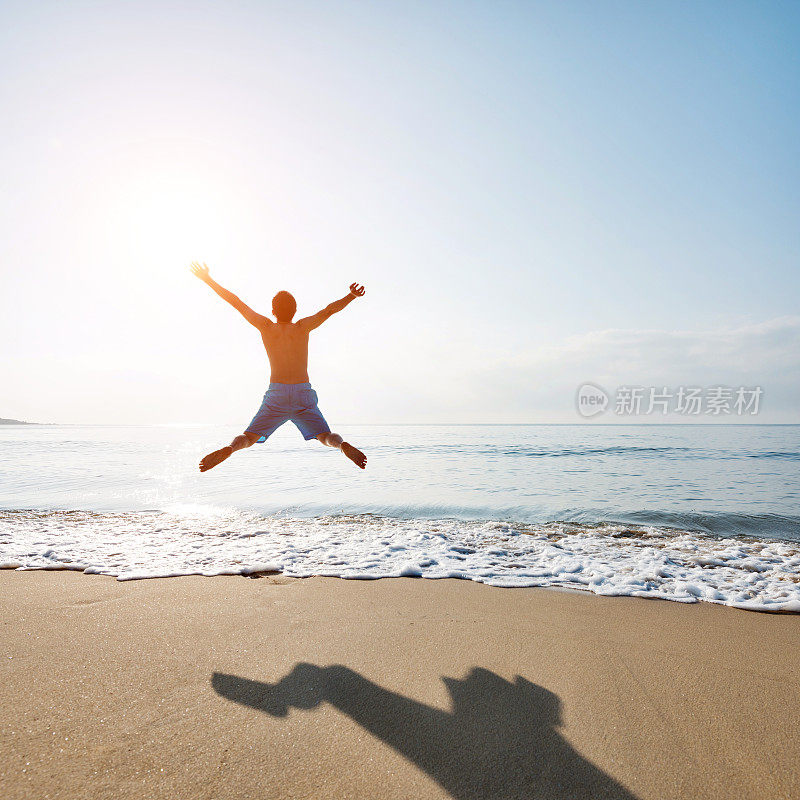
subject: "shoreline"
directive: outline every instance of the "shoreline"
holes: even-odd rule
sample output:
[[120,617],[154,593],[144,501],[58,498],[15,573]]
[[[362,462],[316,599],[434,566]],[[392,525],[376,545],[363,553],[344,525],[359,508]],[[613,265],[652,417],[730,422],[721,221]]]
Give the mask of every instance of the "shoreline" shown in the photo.
[[86,581],[72,571],[4,570],[0,574],[3,597],[0,699],[0,778],[7,798],[53,797],[280,798],[614,797],[622,799],[793,797],[800,789],[796,752],[800,734],[796,711],[800,685],[800,621],[793,615],[751,614],[706,603],[650,603],[635,597],[591,597],[580,591],[510,590],[463,580],[354,580],[268,576],[255,580],[118,581],[108,576]]
[[52,573],[65,572],[110,580],[120,583],[127,583],[143,581],[165,581],[184,578],[198,578],[202,579],[243,578],[247,579],[276,578],[293,581],[302,581],[318,579],[351,582],[372,582],[389,580],[460,581],[479,584],[491,589],[515,591],[537,590],[568,593],[594,597],[613,597],[617,599],[630,599],[672,603],[687,605],[707,604],[755,614],[780,615],[800,617],[800,610],[763,607],[734,606],[698,598],[694,601],[676,600],[657,596],[603,595],[581,587],[555,585],[533,586],[497,586],[480,582],[470,578],[427,578],[423,576],[398,576],[388,575],[372,578],[351,578],[327,575],[312,575],[301,577],[283,575],[280,571],[266,570],[253,570],[252,572],[188,573],[143,576],[131,578],[122,578],[97,572],[87,572],[81,567],[60,566],[56,567],[24,568],[0,566],[0,575],[4,572],[47,572]]
[[666,528],[614,524],[554,523],[540,525],[450,518],[388,517],[368,514],[302,518],[206,508],[193,514],[191,508],[172,512],[95,513],[91,512],[0,512],[0,568],[63,569],[113,576],[120,581],[183,575],[226,575],[276,572],[288,578],[329,577],[371,580],[381,578],[465,579],[498,588],[561,587],[587,591],[602,597],[651,597],[686,603],[702,602],[770,612],[800,612],[800,550],[795,542],[749,538],[723,538]]

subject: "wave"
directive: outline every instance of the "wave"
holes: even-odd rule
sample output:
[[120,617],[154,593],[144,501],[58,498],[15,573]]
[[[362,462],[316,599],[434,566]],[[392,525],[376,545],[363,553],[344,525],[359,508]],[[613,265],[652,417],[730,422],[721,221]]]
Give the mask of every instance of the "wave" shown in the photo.
[[701,532],[644,524],[556,522],[532,523],[492,520],[397,518],[369,514],[298,518],[281,515],[270,516],[197,505],[176,510],[108,514],[83,511],[0,511],[0,567],[22,569],[70,569],[128,580],[191,574],[204,575],[280,573],[291,577],[332,576],[348,579],[371,579],[388,577],[459,578],[505,587],[559,587],[585,590],[601,595],[621,595],[656,598],[688,603],[703,601],[754,610],[800,612],[800,546],[792,542],[741,537],[718,537]]
[[765,451],[765,452],[741,454],[743,458],[764,459],[787,460],[800,460],[800,452],[792,451]]
[[[800,460],[800,451],[735,451],[712,448],[698,448],[682,446],[647,446],[619,445],[604,447],[593,446],[560,448],[526,445],[488,445],[470,445],[469,453],[491,457],[544,458],[542,459],[596,456],[670,457],[695,460],[741,460],[745,459],[784,460]],[[416,452],[437,456],[456,455],[464,452],[463,444],[446,444],[405,445],[400,448],[396,446],[374,446],[372,452],[390,451],[394,454],[398,449],[411,453]]]
[[[663,455],[668,454],[683,455],[693,449],[686,447],[652,447],[630,446],[553,448],[523,445],[470,445],[469,453],[487,456],[502,456],[538,458],[554,458],[593,455]],[[373,447],[374,451],[379,452],[384,449],[396,452],[399,448],[406,452],[418,452],[437,455],[458,454],[463,453],[465,449],[462,444],[438,444],[405,445],[401,448],[394,446],[381,448],[380,446]]]
[[[513,505],[473,505],[417,502],[405,504],[361,502],[359,511],[361,516],[403,520],[457,520],[465,522],[506,522],[513,519],[514,524],[529,525],[564,524],[591,527],[599,525],[615,525],[652,526],[708,535],[720,538],[745,537],[800,543],[800,516],[774,513],[760,514],[703,510],[682,511],[605,509],[599,508],[541,508],[527,504]],[[206,504],[173,502],[123,511],[107,507],[76,509],[54,506],[36,509],[0,509],[0,525],[3,518],[12,519],[16,514],[23,518],[30,514],[110,514],[117,513],[122,517],[132,514],[166,513],[175,515],[200,513],[199,509],[216,509],[215,513],[232,513],[257,514],[264,518],[285,517],[305,520],[357,514],[338,503],[306,501],[289,506],[277,504],[273,506],[251,505],[210,506]]]
[[[720,537],[738,536],[780,540],[800,543],[800,517],[773,513],[751,514],[728,512],[704,512],[700,511],[682,512],[650,511],[634,511],[625,513],[610,512],[603,517],[605,522],[645,525],[677,529]],[[573,517],[574,521],[586,520],[586,512],[580,512]]]
[[[772,513],[754,514],[705,510],[689,511],[630,510],[591,508],[540,508],[529,505],[459,505],[444,503],[419,503],[399,504],[366,502],[359,505],[362,514],[404,520],[427,519],[455,519],[466,522],[479,521],[504,522],[510,520],[522,525],[577,524],[591,527],[602,524],[615,525],[640,525],[667,528],[717,537],[750,537],[800,543],[800,516]],[[285,513],[298,518],[322,517],[342,513],[341,508],[322,503],[307,503],[276,512],[272,509],[253,507],[247,510],[264,514]],[[166,507],[160,510],[170,510],[174,507]]]

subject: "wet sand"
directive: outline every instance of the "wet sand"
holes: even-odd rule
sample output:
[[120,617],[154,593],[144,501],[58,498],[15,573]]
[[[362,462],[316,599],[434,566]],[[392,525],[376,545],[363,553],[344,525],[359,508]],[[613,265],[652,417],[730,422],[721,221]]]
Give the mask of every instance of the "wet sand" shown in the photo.
[[464,581],[194,577],[127,582],[73,573],[1,571],[0,782],[4,798],[570,798],[787,798],[800,796],[800,616],[758,614],[718,606],[596,596],[537,589],[498,589]]

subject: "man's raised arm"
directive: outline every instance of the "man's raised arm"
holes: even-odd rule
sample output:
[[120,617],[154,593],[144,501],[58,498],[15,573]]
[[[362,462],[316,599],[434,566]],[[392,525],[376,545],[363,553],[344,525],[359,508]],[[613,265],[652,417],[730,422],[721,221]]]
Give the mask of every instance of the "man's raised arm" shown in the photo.
[[331,303],[323,309],[312,316],[299,320],[297,324],[310,331],[318,327],[334,314],[342,310],[351,302],[358,297],[362,297],[365,293],[365,288],[357,283],[351,284],[349,293],[344,297]]
[[191,269],[192,273],[203,281],[221,297],[243,315],[248,322],[259,329],[272,321],[254,311],[248,306],[237,296],[220,285],[210,277],[208,268],[203,262],[202,266],[199,262],[192,262]]

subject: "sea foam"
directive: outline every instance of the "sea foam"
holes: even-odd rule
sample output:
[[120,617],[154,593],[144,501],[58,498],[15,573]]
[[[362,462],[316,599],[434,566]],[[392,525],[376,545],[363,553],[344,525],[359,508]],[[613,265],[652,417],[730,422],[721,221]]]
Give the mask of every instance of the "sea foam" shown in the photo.
[[248,575],[273,572],[292,577],[328,576],[349,579],[373,579],[389,577],[462,578],[500,587],[565,587],[608,596],[618,595],[657,598],[687,603],[702,601],[754,610],[800,612],[800,547],[792,542],[718,537],[674,529],[607,524],[585,525],[569,523],[530,524],[446,519],[400,519],[368,515],[308,518],[270,517],[237,511],[186,509],[180,513],[146,512],[112,514],[20,511],[0,512],[0,566],[19,569],[70,569],[127,580],[184,575]]

